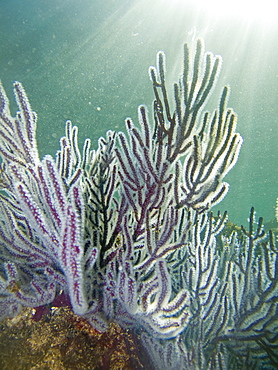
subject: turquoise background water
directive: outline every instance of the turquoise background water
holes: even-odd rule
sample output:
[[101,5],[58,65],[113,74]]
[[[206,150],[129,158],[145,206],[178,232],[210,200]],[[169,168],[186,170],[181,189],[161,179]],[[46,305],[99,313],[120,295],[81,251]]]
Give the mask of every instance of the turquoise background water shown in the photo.
[[[69,118],[79,127],[80,141],[89,136],[95,148],[99,137],[109,129],[124,130],[124,118],[130,116],[137,122],[137,105],[144,103],[151,109],[153,96],[147,68],[155,63],[157,50],[164,50],[167,57],[167,74],[169,82],[176,81],[181,69],[183,42],[194,43],[197,37],[205,39],[205,50],[222,55],[224,61],[218,85],[211,98],[208,108],[212,109],[217,106],[220,92],[224,84],[231,85],[230,104],[239,115],[238,130],[245,139],[238,163],[226,178],[230,185],[230,190],[225,200],[215,209],[227,210],[233,222],[246,225],[250,207],[254,206],[258,214],[268,221],[274,218],[275,201],[278,194],[278,52],[277,44],[278,21],[262,22],[258,19],[248,20],[238,12],[233,14],[219,15],[195,5],[194,1],[136,0],[131,1],[123,0],[0,0],[0,76],[10,98],[12,99],[12,81],[17,80],[23,83],[33,108],[38,114],[38,139],[41,156],[48,153],[54,155],[59,146],[59,139],[64,133],[64,123]],[[13,102],[11,106],[14,113],[16,108]]]

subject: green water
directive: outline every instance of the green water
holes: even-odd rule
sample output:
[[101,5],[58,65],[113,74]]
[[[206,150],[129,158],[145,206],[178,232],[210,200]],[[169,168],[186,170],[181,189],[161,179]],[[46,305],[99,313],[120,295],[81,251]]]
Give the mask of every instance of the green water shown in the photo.
[[247,22],[238,15],[218,17],[193,7],[191,1],[139,0],[135,1],[119,0],[8,0],[0,0],[0,76],[10,98],[12,98],[12,81],[17,80],[22,82],[28,94],[33,108],[38,114],[38,141],[41,155],[48,153],[54,155],[59,146],[59,138],[64,134],[64,121],[70,119],[79,126],[80,138],[91,137],[95,147],[98,139],[107,129],[123,130],[125,117],[130,116],[137,121],[137,106],[142,103],[147,104],[150,110],[153,97],[147,68],[154,63],[157,50],[165,50],[167,58],[167,71],[170,81],[178,76],[181,67],[182,45],[185,41],[191,43],[198,37],[205,39],[205,49],[222,55],[224,61],[218,85],[212,97],[210,108],[216,107],[221,87],[228,83],[231,87],[230,104],[239,115],[238,130],[244,138],[244,144],[237,165],[225,179],[230,183],[230,191],[224,201],[215,208],[223,210],[227,209],[232,222],[246,224],[250,207],[254,206],[258,214],[268,220],[273,219],[275,202],[278,192],[278,103],[278,50],[277,46],[278,26],[274,23]]

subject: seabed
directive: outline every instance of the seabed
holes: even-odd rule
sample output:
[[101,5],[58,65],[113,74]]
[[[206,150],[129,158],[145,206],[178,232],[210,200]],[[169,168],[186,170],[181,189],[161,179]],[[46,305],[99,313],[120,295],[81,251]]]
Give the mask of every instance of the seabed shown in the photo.
[[21,314],[12,319],[7,319],[0,323],[0,368],[3,370],[33,370],[37,369],[42,370],[81,370],[85,369],[96,370],[103,370],[107,369],[112,370],[133,370],[147,368],[139,361],[138,354],[141,350],[134,341],[134,337],[130,331],[124,330],[117,325],[113,323],[105,333],[99,333],[84,319],[74,314],[69,308],[62,307],[52,310],[52,314],[44,315],[37,323],[33,318],[32,309],[28,308],[23,309]]

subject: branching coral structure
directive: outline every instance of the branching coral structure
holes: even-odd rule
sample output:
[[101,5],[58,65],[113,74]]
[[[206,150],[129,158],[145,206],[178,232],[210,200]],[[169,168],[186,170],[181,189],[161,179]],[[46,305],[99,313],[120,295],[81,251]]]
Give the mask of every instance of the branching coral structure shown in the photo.
[[112,322],[132,331],[149,354],[152,363],[149,368],[168,369],[245,369],[276,368],[278,361],[278,251],[273,233],[264,233],[262,218],[256,224],[255,211],[251,209],[249,230],[243,228],[228,235],[225,231],[227,213],[214,215],[209,209],[222,200],[228,190],[228,184],[222,180],[238,160],[242,139],[236,130],[237,115],[227,106],[229,87],[223,87],[218,108],[211,113],[203,111],[217,81],[221,66],[221,57],[203,51],[203,43],[199,39],[193,52],[185,43],[182,75],[174,86],[174,103],[172,109],[166,86],[164,52],[157,53],[157,67],[150,67],[149,72],[154,91],[153,120],[149,119],[148,109],[144,105],[138,107],[139,125],[135,125],[130,118],[126,119],[126,133],[108,131],[105,138],[99,138],[97,151],[91,150],[90,139],[85,140],[82,152],[78,149],[77,128],[67,121],[65,136],[60,139],[60,148],[55,159],[48,155],[40,160],[36,140],[36,115],[32,110],[23,86],[15,81],[14,91],[19,110],[14,118],[10,113],[8,100],[2,85],[0,92],[0,154],[2,159],[0,189],[0,317],[15,317],[23,307],[39,308],[65,297],[74,313],[83,317],[99,332],[104,332]]

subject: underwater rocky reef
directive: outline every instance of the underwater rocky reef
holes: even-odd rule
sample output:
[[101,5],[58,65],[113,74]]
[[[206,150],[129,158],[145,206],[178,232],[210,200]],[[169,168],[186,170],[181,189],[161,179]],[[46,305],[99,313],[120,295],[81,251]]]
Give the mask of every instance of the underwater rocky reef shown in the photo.
[[[221,201],[230,187],[223,179],[237,161],[243,139],[236,131],[237,114],[227,106],[229,89],[226,85],[222,91],[217,109],[210,113],[204,108],[216,84],[221,67],[221,57],[205,52],[202,40],[198,40],[194,51],[184,44],[183,72],[174,86],[173,104],[168,93],[165,74],[165,56],[162,51],[157,54],[157,67],[150,67],[149,72],[154,91],[153,118],[149,118],[148,109],[143,105],[138,108],[139,125],[135,125],[130,118],[126,118],[126,133],[108,131],[105,138],[99,138],[97,150],[92,150],[90,139],[86,140],[81,151],[78,146],[78,128],[67,121],[65,136],[60,139],[60,148],[55,158],[49,155],[40,160],[36,138],[37,115],[32,110],[23,86],[18,82],[14,82],[14,92],[19,111],[14,118],[10,113],[8,99],[2,86],[0,92],[0,154],[2,158],[0,184],[0,316],[2,320],[15,317],[26,307],[34,308],[36,321],[52,307],[66,306],[99,333],[105,333],[113,325],[127,331],[150,359],[149,369],[275,369],[278,365],[278,249],[273,231],[265,232],[262,218],[257,219],[253,207],[250,212],[248,229],[236,227],[226,228],[228,214],[213,214],[210,209]],[[137,366],[142,364],[138,357]]]

